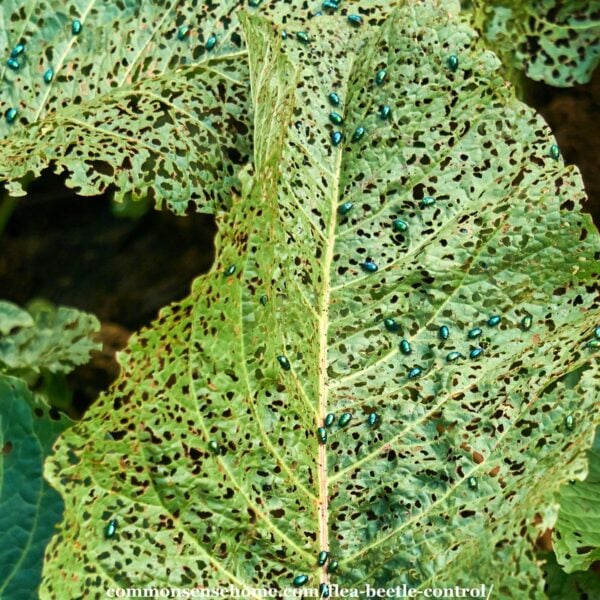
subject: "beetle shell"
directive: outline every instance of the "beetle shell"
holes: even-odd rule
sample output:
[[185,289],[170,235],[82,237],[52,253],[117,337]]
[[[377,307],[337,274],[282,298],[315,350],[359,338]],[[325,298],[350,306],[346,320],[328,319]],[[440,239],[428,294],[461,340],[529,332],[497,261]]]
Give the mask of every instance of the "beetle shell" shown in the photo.
[[21,43],[19,43],[11,50],[10,57],[15,58],[20,55],[25,51],[25,45]]
[[479,348],[475,348],[470,351],[469,356],[472,359],[476,359],[482,355],[483,351],[483,349],[478,347]]
[[380,69],[377,73],[375,77],[375,83],[380,86],[384,84],[387,78],[387,71],[384,69]]
[[360,27],[362,24],[362,17],[359,15],[355,14],[351,14],[347,16],[347,18],[351,25],[355,27]]
[[458,358],[462,357],[462,353],[455,351],[449,353],[446,357],[446,361],[449,362],[455,362]]
[[281,356],[277,356],[277,360],[282,368],[287,371],[290,370],[291,366],[286,356],[280,355]]
[[343,139],[343,135],[340,131],[335,131],[331,133],[331,141],[333,146],[337,146],[341,143]]
[[482,329],[478,328],[473,328],[468,332],[467,337],[470,339],[475,339],[482,335]]
[[81,32],[82,28],[82,24],[80,20],[78,19],[73,19],[71,27],[71,31],[73,35],[79,35]]
[[377,271],[378,267],[376,263],[370,259],[368,259],[363,263],[361,264],[361,268],[366,272],[373,273]]
[[403,354],[407,355],[411,354],[412,350],[410,343],[405,339],[403,339],[400,343],[400,349],[402,353]]
[[391,107],[387,105],[385,105],[380,108],[379,112],[379,116],[381,120],[387,120],[390,118],[391,114]]
[[374,426],[378,424],[380,420],[380,419],[379,415],[375,413],[370,413],[367,420],[369,426]]
[[409,379],[414,379],[418,377],[422,374],[422,369],[419,367],[414,367],[409,371],[408,376]]
[[438,334],[439,336],[442,340],[446,340],[449,338],[450,332],[449,328],[445,325],[444,325],[439,328]]
[[339,426],[343,427],[347,425],[349,425],[348,424],[352,418],[352,414],[347,412],[342,414],[339,420]]
[[403,232],[407,231],[408,227],[408,225],[405,221],[400,219],[395,219],[392,224],[394,231],[399,232]]
[[343,118],[339,113],[335,112],[331,112],[329,115],[329,119],[333,124],[337,125],[341,125],[343,122]]
[[459,64],[459,60],[457,55],[453,54],[448,57],[447,61],[447,65],[450,71],[452,72],[456,72],[458,68]]
[[491,316],[490,316],[487,322],[487,326],[493,327],[497,326],[501,321],[501,317],[498,315],[493,315]]
[[351,210],[353,207],[353,203],[351,202],[346,202],[341,205],[340,205],[338,209],[338,213],[343,216],[348,214]]
[[332,92],[328,95],[328,99],[331,105],[336,107],[340,105],[340,98],[338,94],[334,92]]
[[217,41],[217,36],[213,34],[207,39],[205,44],[205,48],[207,51],[211,51],[216,45]]
[[318,556],[317,561],[318,566],[323,566],[326,562],[330,554],[326,551],[321,551]]
[[301,575],[297,575],[293,580],[293,585],[296,587],[300,587],[304,585],[308,582],[308,576],[303,574]]
[[116,534],[117,526],[117,520],[115,519],[111,519],[107,525],[105,531],[105,537],[108,539],[112,538]]
[[5,117],[7,122],[9,123],[13,123],[14,122],[16,118],[18,113],[17,109],[13,107],[14,108],[9,108],[5,113]]
[[356,142],[362,139],[365,133],[365,128],[362,126],[358,126],[353,133],[352,138],[352,142]]
[[317,436],[321,444],[325,444],[327,441],[327,437],[328,437],[326,429],[323,427],[319,427],[317,430]]
[[391,332],[397,332],[399,329],[399,325],[394,318],[386,318],[384,321],[384,325],[387,330]]
[[421,209],[433,206],[436,202],[435,198],[431,197],[432,196],[429,196],[425,197],[420,201],[419,206]]

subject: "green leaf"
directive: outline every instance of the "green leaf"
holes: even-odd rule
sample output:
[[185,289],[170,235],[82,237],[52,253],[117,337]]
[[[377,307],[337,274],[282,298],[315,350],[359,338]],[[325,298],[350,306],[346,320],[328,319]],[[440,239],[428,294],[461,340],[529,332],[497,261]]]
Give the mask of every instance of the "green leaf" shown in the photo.
[[522,70],[532,79],[556,86],[565,87],[588,82],[600,60],[600,4],[586,0],[571,0],[567,3],[556,0],[537,0],[524,2],[519,0],[474,0],[468,3],[472,9],[475,25],[481,30],[488,45],[504,59],[506,66]]
[[[45,167],[67,173],[66,185],[83,195],[101,194],[114,185],[116,201],[141,201],[148,197],[160,208],[166,207],[180,215],[191,209],[208,212],[229,206],[232,192],[238,188],[237,171],[248,161],[251,151],[251,107],[248,101],[248,65],[235,11],[248,3],[237,0],[221,0],[198,7],[195,1],[126,2],[118,3],[107,0],[52,0],[41,3],[36,0],[4,0],[0,8],[0,47],[5,47],[6,57],[21,42],[26,48],[16,59],[20,67],[14,71],[3,61],[0,72],[5,81],[0,96],[3,113],[12,108],[19,110],[12,124],[3,116],[0,126],[0,177],[12,195],[24,195],[22,180],[31,173],[37,178]],[[306,16],[305,3],[266,0],[252,10],[292,22]],[[366,1],[364,14],[375,14],[389,2]],[[81,34],[72,35],[72,19],[82,22]],[[205,46],[211,35],[217,35],[217,43],[210,52]],[[43,75],[53,68],[53,80],[46,84]],[[189,28],[186,36],[181,36],[183,26]]]
[[[1,91],[3,107],[16,107],[20,113],[12,124],[2,119],[0,136],[7,137],[0,152],[0,178],[5,180],[12,195],[23,195],[19,180],[31,172],[36,176],[53,164],[55,172],[68,172],[67,185],[85,196],[101,193],[114,184],[117,200],[153,198],[158,207],[165,206],[180,214],[195,203],[205,210],[228,203],[237,165],[246,161],[249,153],[247,110],[247,64],[239,40],[229,22],[231,10],[239,3],[231,0],[216,3],[199,11],[195,2],[109,2],[104,0],[74,1],[5,0],[0,10],[0,17],[4,23],[0,39],[7,52],[22,41],[26,49],[17,59],[21,67],[15,71],[3,64],[0,70],[6,84]],[[206,40],[214,33],[219,41],[211,52],[205,49]],[[74,17],[82,21],[82,32],[73,36],[71,29]],[[46,84],[43,76],[51,67],[55,73],[51,82]],[[190,34],[178,40],[179,27],[188,26]]]
[[600,576],[594,572],[580,572],[569,574],[565,573],[557,562],[555,555],[550,555],[545,566],[546,588],[546,593],[549,600],[575,600],[590,599],[600,597]]
[[36,403],[23,381],[0,374],[0,489],[0,570],[2,577],[0,584],[0,598],[8,600],[15,598],[34,600],[38,598],[37,589],[41,580],[42,562],[46,546],[63,511],[63,503],[59,494],[47,484],[42,475],[44,458],[48,455],[56,438],[71,423],[66,417],[52,418],[46,405]]
[[30,314],[16,305],[12,303],[4,301],[0,301],[0,335],[5,336],[11,333],[11,331],[25,327],[26,328],[34,326],[34,320]]
[[55,307],[48,303],[39,301],[29,305],[29,313],[9,302],[0,301],[0,372],[16,374],[26,376],[28,372],[39,373],[43,369],[56,373],[67,373],[76,366],[87,362],[90,352],[102,346],[91,338],[100,328],[99,320],[93,315],[69,307]]
[[572,481],[560,489],[560,512],[553,535],[554,539],[554,548],[558,561],[567,573],[586,570],[595,562],[600,560],[600,434],[597,433],[593,446],[588,455],[589,471],[584,481]]
[[[593,410],[599,354],[585,346],[598,319],[596,252],[599,234],[579,209],[584,196],[579,173],[549,155],[552,138],[543,120],[515,98],[498,73],[499,61],[477,41],[475,32],[453,19],[439,3],[430,1],[404,4],[382,27],[354,29],[341,17],[313,19],[302,27],[312,42],[298,43],[289,25],[282,58],[280,37],[270,24],[252,19],[246,22],[254,120],[253,170],[244,171],[242,193],[220,220],[215,269],[195,282],[189,298],[165,308],[153,326],[136,334],[120,358],[124,371],[116,384],[58,444],[45,473],[68,501],[63,523],[47,552],[42,597],[104,597],[106,587],[228,585],[284,588],[300,573],[308,574],[310,587],[328,579],[342,585],[492,586],[499,598],[543,598],[543,572],[533,550],[535,539],[556,521],[558,487],[584,470],[598,416]],[[334,148],[330,140],[328,92],[341,95],[345,142]],[[354,415],[349,425],[331,427],[326,445],[320,445],[315,432],[327,413]],[[316,566],[316,554],[326,548],[341,565],[330,577]],[[103,528],[113,518],[119,522],[114,539],[104,539]],[[383,319],[395,317],[400,333],[387,332]],[[400,218],[409,223],[407,232],[394,232],[393,222]],[[483,337],[470,342],[466,332],[480,325]],[[398,351],[402,338],[411,342],[412,355]],[[375,273],[360,267],[369,257],[379,266]],[[391,120],[378,117],[380,106],[391,106]],[[389,75],[381,86],[373,81],[383,67]],[[455,73],[446,62],[452,53],[460,59]],[[354,202],[347,216],[337,214],[343,202]],[[475,346],[485,350],[478,359],[466,358]],[[563,423],[571,413],[577,427],[570,432]],[[438,336],[441,324],[451,328],[447,341]],[[503,318],[496,327],[485,324],[494,313]],[[366,128],[362,139],[351,141],[357,126]],[[366,420],[374,411],[381,419],[374,428]],[[434,206],[419,207],[426,196],[437,198]],[[408,372],[418,365],[422,376],[410,380]],[[464,355],[453,363],[446,359],[453,350]],[[520,324],[530,314],[530,330]]]

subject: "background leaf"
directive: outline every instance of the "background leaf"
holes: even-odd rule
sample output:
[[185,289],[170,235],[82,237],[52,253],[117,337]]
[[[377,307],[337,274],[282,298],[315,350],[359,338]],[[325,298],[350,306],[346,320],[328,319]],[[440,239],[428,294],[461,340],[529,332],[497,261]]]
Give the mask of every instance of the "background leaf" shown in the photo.
[[[584,197],[578,172],[550,156],[551,136],[543,121],[515,98],[498,73],[499,61],[476,41],[476,33],[456,21],[436,2],[408,3],[380,29],[354,29],[341,18],[319,18],[304,27],[311,43],[301,44],[291,26],[283,48],[296,73],[279,53],[280,35],[268,23],[251,21],[248,32],[254,113],[254,172],[244,171],[242,194],[221,218],[214,271],[196,281],[189,298],[164,309],[153,326],[134,336],[122,357],[123,375],[80,423],[61,438],[46,471],[68,505],[60,534],[50,542],[42,597],[102,597],[107,586],[188,585],[287,586],[298,573],[310,574],[310,586],[329,577],[315,565],[317,553],[326,547],[341,564],[330,580],[347,585],[493,585],[501,598],[543,597],[542,563],[534,557],[533,540],[556,521],[558,486],[584,472],[595,425],[596,353],[585,347],[598,317],[595,263],[598,234],[578,208]],[[342,97],[345,143],[332,147],[327,95],[334,90]],[[325,447],[314,434],[328,412],[353,414],[350,425],[332,427]],[[103,528],[110,518],[119,520],[115,540],[103,540]],[[382,319],[394,317],[399,330],[387,331]],[[411,343],[411,355],[399,353],[402,338]],[[473,342],[466,334],[478,325],[483,334]],[[392,119],[381,119],[380,107],[390,105]],[[460,60],[455,73],[447,64],[452,53]],[[439,326],[450,327],[448,340],[440,339]],[[398,218],[409,224],[405,232],[393,227]],[[388,77],[378,85],[374,80],[383,67]],[[493,313],[502,317],[496,326],[486,324]],[[477,346],[484,351],[478,359],[467,358]],[[366,419],[375,412],[380,420],[373,428]],[[345,215],[338,214],[345,201],[354,203]],[[569,414],[576,420],[572,432],[564,422]],[[462,353],[455,363],[447,360],[451,352]],[[407,377],[418,365],[421,377]]]
[[0,301],[0,322],[2,326],[2,335],[0,335],[0,372],[24,375],[29,371],[38,374],[42,369],[55,373],[67,373],[77,366],[87,362],[91,351],[100,348],[100,344],[92,339],[94,334],[100,330],[100,323],[95,316],[72,308],[64,307],[56,307],[44,301],[38,301],[31,304],[28,311],[23,310],[10,302]]
[[545,575],[547,583],[546,591],[547,595],[550,600],[590,600],[600,596],[600,576],[594,572],[577,572],[569,574],[565,573],[557,562],[554,555],[549,555],[545,568]]
[[556,0],[531,0],[522,2],[518,0],[474,0],[465,4],[473,8],[475,25],[483,34],[488,45],[503,58],[507,66],[522,70],[532,79],[556,86],[563,87],[586,83],[590,80],[594,70],[600,62],[600,2],[584,0],[571,0],[567,3]]
[[8,600],[15,598],[26,600],[37,600],[41,576],[42,562],[46,546],[63,511],[63,503],[59,494],[47,484],[42,475],[44,458],[49,454],[56,437],[71,423],[66,417],[50,416],[48,406],[36,402],[23,381],[6,375],[0,375],[0,485],[0,570],[2,577],[0,584],[0,598]]
[[585,481],[574,481],[560,488],[560,508],[559,517],[553,535],[553,546],[559,562],[567,573],[589,569],[593,563],[600,560],[600,434],[597,434],[593,446],[588,455],[589,470]]

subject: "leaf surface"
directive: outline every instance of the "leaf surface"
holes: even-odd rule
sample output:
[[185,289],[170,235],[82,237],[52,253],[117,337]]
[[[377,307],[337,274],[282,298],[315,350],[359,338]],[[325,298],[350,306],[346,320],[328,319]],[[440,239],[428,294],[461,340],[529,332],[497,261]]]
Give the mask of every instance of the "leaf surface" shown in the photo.
[[[127,1],[116,3],[111,0],[4,0],[0,9],[0,44],[6,58],[0,69],[4,83],[0,95],[3,117],[0,123],[0,138],[6,138],[0,149],[0,181],[5,181],[11,195],[24,195],[23,182],[30,173],[37,178],[46,167],[67,175],[66,184],[82,195],[96,195],[114,188],[116,201],[151,199],[158,206],[182,214],[191,209],[208,212],[229,206],[231,192],[238,187],[237,173],[250,157],[252,120],[249,92],[248,62],[236,12],[241,8],[272,16],[277,22],[305,20],[311,12],[302,1],[265,0],[254,7],[241,0],[224,0],[200,5],[194,0]],[[396,3],[371,0],[362,4],[364,17]],[[20,43],[25,49],[13,59],[19,67],[12,70],[6,62]],[[81,32],[74,36],[72,29],[75,19],[81,23]],[[4,116],[13,108],[18,111],[12,123]],[[312,2],[315,12],[322,2]],[[52,71],[51,81],[44,79]]]
[[47,544],[63,511],[63,503],[60,495],[43,480],[43,463],[57,437],[71,422],[66,418],[50,417],[48,407],[41,403],[36,403],[23,381],[6,375],[0,375],[0,483],[0,570],[2,577],[0,584],[0,598],[8,600],[15,598],[37,600],[44,552]]
[[[346,585],[493,585],[501,598],[543,597],[542,571],[532,549],[536,537],[556,521],[558,486],[584,471],[596,421],[597,354],[585,347],[599,314],[594,259],[599,235],[578,208],[584,197],[579,173],[548,155],[552,140],[544,121],[517,100],[498,74],[499,61],[477,41],[475,33],[434,2],[405,3],[381,28],[355,30],[335,17],[311,21],[308,44],[282,39],[267,22],[251,20],[247,23],[254,122],[253,171],[243,172],[241,195],[220,222],[214,271],[196,281],[188,299],[164,309],[153,326],[135,335],[122,359],[123,376],[78,425],[62,437],[46,472],[68,503],[61,532],[50,545],[44,573],[44,596],[103,597],[105,587],[142,585],[286,587],[298,573],[306,573],[312,587],[325,580]],[[327,95],[339,92],[345,142],[332,146]],[[327,413],[352,413],[350,424],[329,428],[327,445],[319,444],[315,431]],[[326,548],[341,565],[331,576],[316,566],[316,554]],[[111,517],[120,523],[114,540],[103,540],[102,529]],[[398,332],[387,331],[383,319],[396,318]],[[577,428],[567,431],[565,416],[575,415]],[[455,73],[447,62],[452,53],[460,59]],[[393,229],[397,218],[409,224],[405,232]],[[411,344],[411,354],[400,353],[402,338]],[[468,331],[480,326],[481,337],[470,341]],[[390,105],[392,118],[382,119],[379,110]],[[495,327],[486,323],[495,313],[502,319]],[[379,86],[375,78],[382,68],[388,73]],[[448,339],[440,338],[440,326],[450,327]],[[380,418],[373,427],[366,421],[372,413]],[[420,377],[407,376],[418,366]]]
[[600,62],[600,3],[596,0],[572,0],[566,3],[555,0],[536,0],[523,2],[518,0],[476,0],[466,3],[473,7],[475,22],[491,48],[506,60],[507,65],[524,71],[530,79],[561,87],[587,83],[590,79],[594,70]]
[[593,446],[588,455],[589,471],[584,481],[574,481],[562,487],[560,491],[560,508],[559,517],[553,535],[553,546],[559,562],[567,573],[588,570],[592,564],[600,559],[600,435],[597,435]]
[[55,307],[43,302],[33,303],[27,311],[7,301],[0,301],[0,372],[19,373],[24,376],[28,372],[39,373],[42,368],[53,373],[67,373],[77,366],[87,362],[91,351],[100,348],[99,344],[93,340],[93,335],[98,332],[100,325],[98,319],[93,315],[67,307]]

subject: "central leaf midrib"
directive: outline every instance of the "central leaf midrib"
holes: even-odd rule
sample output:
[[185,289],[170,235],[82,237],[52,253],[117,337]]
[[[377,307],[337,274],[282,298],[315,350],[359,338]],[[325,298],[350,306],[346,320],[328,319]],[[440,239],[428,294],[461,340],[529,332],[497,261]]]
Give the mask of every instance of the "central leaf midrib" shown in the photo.
[[[319,420],[318,426],[322,426],[327,413],[328,403],[328,350],[329,308],[331,292],[331,269],[333,261],[336,235],[337,217],[337,206],[339,202],[343,147],[336,151],[332,182],[332,191],[330,195],[330,217],[327,232],[325,236],[326,244],[323,274],[324,278],[323,290],[319,312],[320,316],[319,325]],[[320,550],[330,551],[329,542],[329,502],[328,491],[329,485],[327,467],[327,446],[319,443],[318,472],[320,505],[319,510],[319,532]],[[328,583],[328,574],[324,569],[321,574],[321,582]],[[350,58],[347,74],[351,74],[354,61]],[[344,87],[348,89],[348,77]]]

